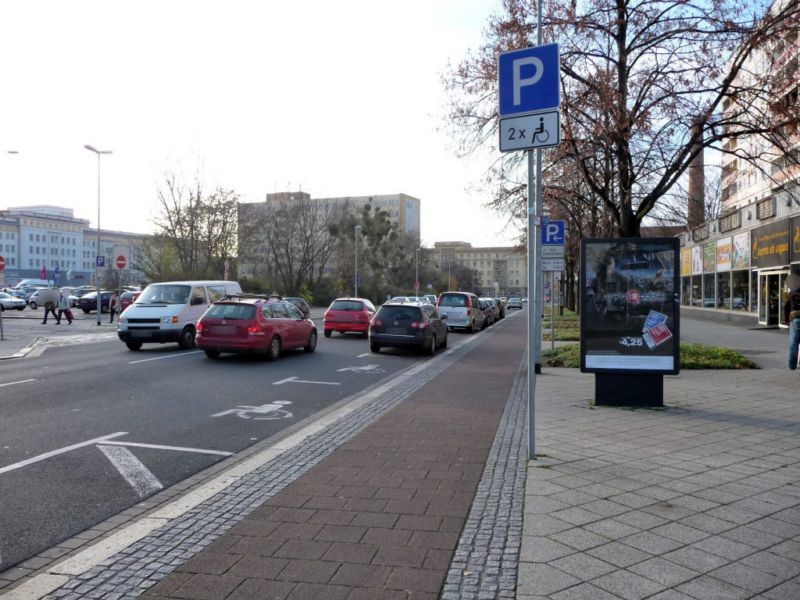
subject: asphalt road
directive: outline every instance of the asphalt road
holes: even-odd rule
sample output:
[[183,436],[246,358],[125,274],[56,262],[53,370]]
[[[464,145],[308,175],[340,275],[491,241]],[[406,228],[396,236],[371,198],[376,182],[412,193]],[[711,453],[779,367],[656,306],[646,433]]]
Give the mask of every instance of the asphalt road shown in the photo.
[[[110,339],[111,328],[91,342],[59,345],[46,349],[42,355],[0,362],[0,507],[0,572],[109,517],[219,461],[277,433],[284,428],[427,358],[409,351],[391,349],[370,355],[367,339],[334,334],[329,340],[320,335],[316,353],[289,351],[274,363],[256,357],[227,355],[213,361],[197,350],[179,351],[176,345],[146,345],[142,352],[131,352],[118,340]],[[450,333],[450,344],[457,343],[462,334]]]

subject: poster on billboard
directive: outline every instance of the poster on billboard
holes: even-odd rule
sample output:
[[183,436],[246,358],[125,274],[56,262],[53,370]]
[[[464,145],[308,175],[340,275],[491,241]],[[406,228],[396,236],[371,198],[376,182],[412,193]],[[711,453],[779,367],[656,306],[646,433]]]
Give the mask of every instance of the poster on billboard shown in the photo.
[[709,242],[703,245],[703,273],[713,273],[716,269],[716,244],[713,242]]
[[731,237],[726,237],[716,241],[716,268],[717,272],[725,272],[731,270]]
[[732,261],[733,265],[733,269],[745,269],[749,267],[750,263],[750,253],[749,232],[744,232],[733,236],[733,256]]
[[596,373],[675,374],[679,372],[679,254],[678,238],[617,238],[613,239],[583,239],[581,249],[581,372]]
[[681,276],[692,276],[692,265],[691,248],[681,248]]
[[698,274],[702,274],[703,270],[703,263],[702,246],[694,246],[692,249],[692,274],[696,275]]

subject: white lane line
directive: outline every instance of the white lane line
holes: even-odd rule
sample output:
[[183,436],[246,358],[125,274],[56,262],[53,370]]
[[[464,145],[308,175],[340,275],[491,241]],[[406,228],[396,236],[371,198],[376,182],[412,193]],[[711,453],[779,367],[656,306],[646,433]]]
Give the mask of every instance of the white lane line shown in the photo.
[[118,432],[109,435],[96,438],[42,454],[32,458],[0,468],[0,474],[1,474],[32,464],[60,454],[68,452],[72,450],[101,442],[125,435],[129,432]]
[[173,354],[165,356],[161,356],[152,358],[144,359],[133,361],[129,361],[128,364],[137,364],[151,361],[167,359],[181,357],[185,356],[200,353],[204,351],[198,349],[197,351],[187,352],[177,354]]
[[2,387],[14,385],[31,382],[38,380],[36,379],[25,379],[27,380],[23,380],[11,382],[0,384],[0,387]]
[[357,355],[357,358],[361,358],[365,357],[372,356],[372,353],[370,352],[368,352],[363,354]]
[[152,444],[114,441],[105,442],[105,445],[127,446],[165,450],[169,450],[186,452],[224,456],[230,456],[235,454],[231,452],[210,450],[186,447],[178,447]]
[[273,383],[273,385],[282,385],[286,383],[302,383],[309,384],[326,385],[330,385],[337,386],[342,384],[339,382],[330,382],[318,381],[302,380],[295,377],[290,377]]
[[131,451],[124,447],[98,444],[98,448],[104,453],[120,474],[131,486],[141,499],[163,489],[163,485]]

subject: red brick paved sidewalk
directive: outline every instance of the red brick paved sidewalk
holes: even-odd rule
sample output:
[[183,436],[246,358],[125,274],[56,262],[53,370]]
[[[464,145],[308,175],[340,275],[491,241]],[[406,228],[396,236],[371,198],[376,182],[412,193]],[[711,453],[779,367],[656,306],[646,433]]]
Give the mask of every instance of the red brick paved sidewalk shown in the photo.
[[344,445],[146,593],[143,598],[236,599],[281,599],[302,600],[437,598],[470,507],[524,350],[525,329],[508,326],[501,329],[439,376]]

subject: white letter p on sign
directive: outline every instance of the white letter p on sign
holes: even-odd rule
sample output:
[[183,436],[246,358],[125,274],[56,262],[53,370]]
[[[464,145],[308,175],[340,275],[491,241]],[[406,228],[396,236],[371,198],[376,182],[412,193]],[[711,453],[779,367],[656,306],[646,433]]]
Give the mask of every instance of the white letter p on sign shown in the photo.
[[[540,80],[543,75],[544,70],[544,66],[541,60],[533,56],[513,60],[513,103],[515,106],[521,104],[521,88],[524,86],[530,86],[535,84]],[[533,65],[535,69],[533,77],[521,78],[522,66]]]

